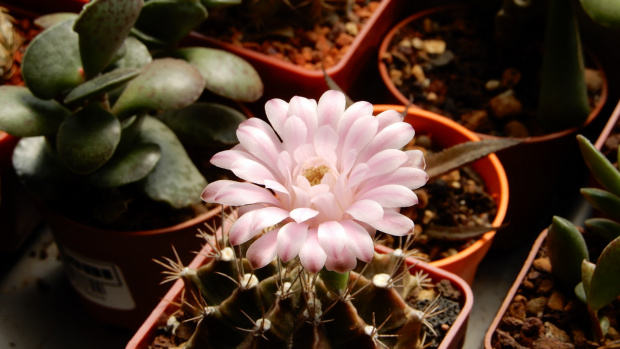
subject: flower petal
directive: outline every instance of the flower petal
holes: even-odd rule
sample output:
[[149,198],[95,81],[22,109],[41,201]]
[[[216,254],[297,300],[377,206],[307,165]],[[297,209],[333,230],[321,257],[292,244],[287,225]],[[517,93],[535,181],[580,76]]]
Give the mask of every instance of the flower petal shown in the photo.
[[303,208],[299,208],[293,209],[290,213],[290,217],[298,223],[301,223],[306,221],[317,216],[319,213],[319,211],[314,210],[310,208],[305,208],[301,207]]
[[401,185],[389,184],[384,186],[374,188],[362,194],[358,198],[358,200],[366,199],[375,201],[384,207],[407,207],[418,203],[417,195],[410,189]]
[[283,226],[278,233],[277,242],[277,255],[285,262],[287,262],[294,258],[298,255],[302,248],[306,239],[308,228],[308,224],[300,224],[291,222]]
[[384,211],[382,206],[376,202],[372,200],[358,200],[345,210],[345,213],[347,213],[357,220],[364,221],[375,221],[379,220],[383,218]]
[[339,253],[334,256],[328,255],[325,263],[325,267],[327,270],[334,271],[340,273],[345,273],[352,270],[356,267],[357,263],[357,259],[355,257],[347,248],[343,248]]
[[216,203],[215,198],[217,194],[221,189],[230,185],[238,184],[238,182],[230,180],[220,180],[213,182],[209,183],[203,191],[201,195],[202,200],[209,203]]
[[406,164],[406,166],[412,167],[423,170],[426,168],[426,164],[425,160],[424,155],[421,150],[407,150],[409,151],[405,151],[405,153],[408,157],[409,159]]
[[386,149],[401,149],[413,139],[415,132],[411,125],[405,122],[401,122],[390,125],[378,132],[368,145],[360,154],[358,161],[365,162],[376,153]]
[[307,142],[307,138],[308,132],[307,127],[300,117],[294,116],[290,116],[285,122],[283,126],[283,134],[281,135],[285,149],[290,152],[293,152],[299,147]]
[[277,250],[277,243],[278,229],[275,229],[266,233],[251,244],[246,253],[246,256],[252,269],[258,269],[267,265],[275,258]]
[[318,242],[317,229],[309,229],[307,235],[306,239],[302,248],[299,253],[300,261],[302,265],[305,269],[311,273],[317,273],[324,267],[327,256],[321,247]]
[[349,130],[355,121],[360,117],[366,115],[373,115],[373,106],[369,103],[364,101],[360,101],[355,103],[348,107],[342,115],[341,115],[337,125],[336,130],[339,135],[346,134],[347,130]]
[[345,96],[342,92],[333,90],[328,90],[320,97],[317,108],[318,126],[328,125],[334,130],[340,117],[345,110],[346,104],[346,100]]
[[400,113],[395,110],[387,110],[383,112],[382,112],[376,116],[376,117],[379,122],[379,131],[390,125],[400,122],[403,122],[403,117]]
[[288,112],[289,106],[287,102],[281,99],[272,99],[267,101],[265,105],[265,110],[267,118],[269,122],[277,134],[282,134],[283,127],[284,123],[288,117]]
[[406,154],[402,151],[397,149],[386,149],[372,156],[366,163],[370,169],[367,175],[369,177],[373,177],[381,175],[392,172],[402,165],[409,159]]
[[401,167],[388,174],[382,176],[374,177],[364,183],[368,188],[378,187],[390,184],[406,186],[409,189],[416,189],[422,187],[428,180],[428,175],[422,170],[416,168],[406,167]]
[[[319,211],[319,219],[324,222],[324,221],[339,220],[342,216],[342,209],[338,203],[336,199],[335,194],[331,192],[327,192],[314,196],[310,201]],[[312,188],[314,189],[321,186],[317,185]]]
[[271,167],[276,167],[278,156],[281,150],[281,144],[273,142],[268,135],[261,130],[257,128],[249,126],[244,127],[239,127],[237,131],[237,136],[241,144],[254,156],[264,162]]
[[289,105],[289,117],[296,116],[300,118],[306,126],[309,139],[312,139],[316,130],[318,126],[317,108],[317,104],[315,100],[311,100],[303,97],[295,96],[290,99]]
[[378,122],[374,116],[370,115],[365,115],[360,117],[352,124],[351,128],[343,131],[345,133],[339,133],[339,141],[342,142],[341,147],[341,154],[347,154],[351,148],[359,151],[364,149],[375,136],[377,131]]
[[271,171],[263,165],[253,160],[247,159],[238,159],[232,166],[231,170],[235,175],[244,180],[258,184],[263,185],[265,184],[265,180],[270,180],[275,181],[275,178]]
[[355,222],[350,220],[344,220],[340,222],[347,234],[346,247],[355,257],[365,262],[370,262],[374,255],[374,244],[372,238],[366,229]]
[[368,222],[372,227],[385,233],[396,236],[403,236],[408,234],[412,232],[414,227],[413,221],[409,218],[397,212],[389,211],[385,210],[383,220],[372,222]]
[[217,153],[210,159],[210,163],[218,167],[227,169],[231,169],[234,162],[240,159],[244,159],[253,158],[239,143],[232,148],[228,150],[222,151]]
[[265,208],[260,208],[243,214],[232,226],[229,232],[229,237],[230,243],[234,246],[241,244],[249,240],[263,229],[277,224],[288,217],[288,211],[275,207],[267,207]]
[[328,257],[336,258],[339,253],[341,252],[345,245],[347,236],[345,230],[339,222],[335,221],[328,221],[320,224],[318,228],[318,241],[322,249],[324,250]]
[[234,206],[238,206],[257,203],[264,203],[279,206],[279,200],[268,190],[251,183],[243,182],[236,182],[221,188],[214,197],[214,201],[225,205]]

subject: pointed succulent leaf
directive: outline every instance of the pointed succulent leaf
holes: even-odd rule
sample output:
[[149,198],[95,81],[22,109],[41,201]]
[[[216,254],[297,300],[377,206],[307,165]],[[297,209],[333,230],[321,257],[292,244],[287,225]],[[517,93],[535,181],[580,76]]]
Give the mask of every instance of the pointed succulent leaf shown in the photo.
[[142,72],[137,77],[130,81],[112,108],[113,113],[121,119],[149,110],[162,110],[182,108],[196,101],[204,89],[204,79],[198,70],[184,60],[169,58],[163,58],[154,60],[142,68]]
[[12,160],[13,166],[20,180],[25,186],[30,191],[39,198],[44,200],[65,197],[68,190],[76,190],[76,181],[75,175],[64,166],[49,144],[44,136],[37,137],[29,137],[20,139],[14,150]]
[[607,191],[601,189],[595,188],[581,188],[580,191],[581,195],[589,202],[592,207],[601,212],[607,215],[613,220],[620,221],[620,212],[617,207],[620,207],[620,197],[617,196]]
[[160,119],[169,126],[182,141],[202,146],[227,145],[233,145],[238,143],[236,131],[240,123],[247,119],[245,116],[237,110],[221,104],[200,102],[202,103],[196,103],[181,109],[169,111],[161,115]]
[[138,145],[128,151],[121,154],[117,154],[101,168],[90,176],[91,182],[97,186],[106,188],[115,187],[135,182],[144,178],[154,169],[161,156],[160,146],[150,143]]
[[590,261],[584,260],[581,267],[582,282],[581,283],[583,286],[586,302],[587,304],[590,297],[591,283],[592,277],[596,268],[596,265]]
[[192,47],[175,50],[171,55],[186,60],[196,66],[205,79],[205,88],[210,91],[216,94],[233,100],[245,102],[254,102],[262,96],[263,92],[263,83],[258,73],[251,64],[242,58],[226,51],[217,49],[200,47]]
[[426,156],[426,171],[430,179],[434,178],[495,152],[513,146],[522,142],[523,140],[507,138],[500,138],[496,139],[490,139],[478,141],[471,141],[455,145],[440,152]]
[[620,171],[597,149],[594,146],[587,138],[579,134],[577,138],[582,156],[591,173],[602,186],[617,196],[620,196]]
[[161,158],[154,169],[141,183],[148,196],[154,200],[166,202],[175,208],[186,207],[201,202],[200,194],[206,185],[206,181],[192,162],[182,145],[172,130],[155,118],[147,116],[144,120],[137,141],[144,143],[154,143],[159,145],[161,149]]
[[134,68],[122,69],[114,70],[110,72],[96,77],[80,85],[74,89],[65,97],[64,102],[66,104],[79,103],[112,90],[124,84],[138,75],[140,71]]
[[597,310],[609,304],[620,295],[620,238],[616,238],[604,248],[598,260],[590,282],[590,288],[589,292],[588,303],[592,309]]
[[587,297],[583,281],[582,281],[575,286],[574,293],[579,300],[585,304],[587,304]]
[[54,100],[43,100],[36,97],[26,88],[21,86],[2,85],[0,88],[0,129],[12,135],[19,137],[29,137],[43,135],[51,135],[56,133],[63,120],[70,115],[70,111]]
[[23,57],[22,68],[22,75],[25,83],[34,95],[42,99],[52,99],[65,91],[73,88],[83,82],[84,78],[80,71],[82,66],[79,52],[78,35],[72,30],[73,20],[68,20],[52,27],[36,36],[29,45]]
[[73,114],[66,119],[60,127],[58,134],[57,147],[59,155],[68,168],[79,174],[87,174],[92,172],[104,165],[113,155],[116,148],[120,140],[121,130],[121,125],[117,118],[97,104],[93,103]]
[[617,1],[595,0],[580,0],[583,10],[596,22],[605,26],[615,28],[620,27],[620,5]]
[[196,27],[207,18],[207,11],[203,5],[197,0],[184,1],[168,0],[153,0],[146,2],[135,25],[136,29],[148,35],[161,40],[169,44],[175,44],[187,35],[190,31]]
[[242,0],[201,0],[202,5],[208,9],[224,7],[234,5],[240,5],[242,2]]
[[137,19],[143,4],[143,0],[96,0],[85,4],[73,28],[79,35],[79,41],[80,51],[86,77],[90,79],[98,74],[109,65],[126,38]]
[[559,286],[567,290],[573,290],[576,285],[581,281],[581,269],[583,260],[589,260],[589,255],[585,241],[580,231],[569,221],[561,217],[554,216],[551,225],[548,230],[547,242],[549,253],[549,257],[552,267],[552,273]]
[[601,237],[607,241],[611,241],[620,236],[620,223],[614,221],[606,218],[590,218],[585,221],[584,224],[587,230]]
[[43,29],[47,29],[59,23],[63,22],[67,20],[73,20],[78,17],[78,13],[62,12],[54,13],[43,15],[39,17],[34,20],[34,24],[39,27]]

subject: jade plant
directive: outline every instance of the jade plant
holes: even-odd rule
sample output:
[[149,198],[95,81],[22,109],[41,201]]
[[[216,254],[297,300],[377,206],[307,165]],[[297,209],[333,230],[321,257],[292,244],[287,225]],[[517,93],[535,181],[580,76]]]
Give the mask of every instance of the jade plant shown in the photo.
[[[516,39],[531,29],[531,24],[537,16],[546,16],[546,22],[544,31],[543,58],[541,73],[538,114],[538,118],[543,126],[553,131],[561,130],[582,125],[586,120],[590,112],[590,108],[587,93],[583,55],[573,1],[557,0],[538,1],[504,0],[496,16],[496,35],[504,44],[513,45]],[[580,0],[581,7],[598,24],[608,27],[620,27],[620,7],[617,2],[601,0]],[[541,33],[533,30],[537,36]]]
[[413,138],[414,130],[396,111],[390,110],[373,117],[373,106],[366,102],[357,102],[347,108],[344,95],[336,91],[327,91],[318,102],[294,96],[289,103],[278,99],[269,100],[265,107],[270,124],[258,118],[246,120],[238,128],[239,145],[215,155],[211,160],[215,165],[228,169],[244,181],[221,180],[209,184],[201,195],[205,201],[238,208],[223,219],[218,234],[203,234],[211,248],[208,263],[197,269],[186,268],[177,260],[168,259],[169,281],[181,278],[186,285],[181,313],[171,316],[168,321],[183,348],[247,348],[280,347],[339,348],[359,346],[366,347],[425,348],[425,326],[433,334],[430,318],[436,314],[439,302],[435,295],[426,298],[427,306],[420,309],[409,301],[430,285],[430,279],[422,272],[412,275],[404,258],[411,251],[397,250],[390,254],[376,255],[373,239],[378,230],[398,236],[411,234],[414,222],[399,212],[401,207],[416,205],[418,200],[412,189],[422,186],[428,179],[421,150],[400,150]]
[[581,194],[604,217],[588,218],[584,223],[586,231],[595,235],[605,241],[605,246],[595,262],[589,259],[592,246],[588,246],[580,230],[572,222],[560,217],[555,217],[548,231],[547,242],[553,277],[559,286],[567,292],[572,292],[588,306],[594,337],[600,344],[604,344],[609,326],[609,319],[604,316],[599,317],[599,311],[610,304],[620,296],[620,230],[620,173],[615,165],[613,164],[583,136],[579,134],[578,139],[583,157],[592,175],[603,188],[581,188]]
[[[238,142],[234,133],[237,126],[246,116],[233,108],[208,100],[203,96],[216,96],[240,102],[254,101],[262,95],[263,86],[259,76],[249,63],[227,52],[199,47],[177,47],[178,42],[188,30],[206,17],[206,8],[199,1],[94,0],[85,5],[79,14],[62,13],[43,16],[36,21],[44,30],[31,41],[23,57],[22,72],[26,87],[0,86],[0,129],[21,138],[13,156],[14,167],[22,182],[40,199],[91,224],[112,227],[136,200],[155,202],[166,208],[179,209],[199,205],[201,200],[194,195],[207,184],[207,180],[188,156],[184,146],[188,142],[229,147]],[[160,31],[154,32],[149,23],[163,23]]]

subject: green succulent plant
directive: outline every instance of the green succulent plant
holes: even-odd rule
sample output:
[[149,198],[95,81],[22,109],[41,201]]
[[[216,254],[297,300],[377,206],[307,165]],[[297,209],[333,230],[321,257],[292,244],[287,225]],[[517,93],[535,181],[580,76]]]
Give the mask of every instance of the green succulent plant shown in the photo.
[[[547,16],[544,30],[543,59],[541,70],[541,86],[539,96],[538,118],[545,128],[555,131],[578,126],[585,122],[590,112],[586,86],[584,61],[576,16],[573,1],[561,0],[533,1],[529,0],[504,0],[496,16],[496,36],[509,45],[513,45],[515,39],[527,31],[536,17]],[[599,0],[580,0],[581,7],[596,22],[603,26],[612,27],[620,27],[620,6],[618,2]],[[537,30],[534,35],[541,35]]]
[[236,143],[235,129],[246,116],[235,109],[208,98],[214,96],[224,100],[243,102],[255,101],[262,95],[263,87],[260,77],[248,62],[225,51],[199,47],[177,47],[180,39],[207,17],[206,6],[232,4],[236,1],[118,0],[94,0],[84,6],[80,14],[62,13],[47,15],[37,19],[36,23],[45,28],[29,45],[23,57],[22,74],[27,87],[0,86],[0,129],[21,138],[13,156],[14,167],[21,180],[40,199],[60,204],[76,203],[66,210],[77,212],[87,203],[93,208],[101,224],[108,224],[127,210],[127,203],[139,197],[176,210],[201,203],[199,194],[206,184],[206,179],[189,157],[183,145],[192,144],[226,147]]
[[593,329],[597,340],[602,343],[605,338],[608,320],[604,317],[599,318],[598,311],[608,305],[620,295],[620,231],[620,217],[618,213],[620,206],[620,173],[617,167],[612,163],[582,135],[577,136],[583,157],[593,177],[601,184],[604,189],[594,188],[582,188],[580,192],[591,205],[606,217],[589,218],[585,222],[586,231],[596,234],[604,240],[606,244],[595,263],[590,260],[589,250],[583,235],[573,223],[561,217],[554,217],[551,225],[548,231],[547,242],[554,280],[565,290],[574,291],[578,298],[587,304],[588,310],[591,315]]

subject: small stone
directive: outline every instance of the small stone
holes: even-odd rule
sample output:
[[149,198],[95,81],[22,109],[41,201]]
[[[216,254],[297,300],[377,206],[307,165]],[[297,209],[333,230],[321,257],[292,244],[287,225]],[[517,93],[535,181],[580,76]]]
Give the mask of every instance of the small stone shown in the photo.
[[389,72],[390,78],[393,83],[397,86],[401,86],[403,84],[402,77],[403,75],[401,70],[395,69],[391,69]]
[[425,52],[429,53],[430,54],[441,54],[445,51],[446,47],[446,45],[445,41],[441,40],[431,39],[433,40],[424,40],[423,48]]
[[488,80],[485,85],[485,88],[490,91],[494,90],[500,87],[501,84],[499,80],[498,80],[492,79],[494,80]]
[[418,199],[418,202],[416,206],[421,209],[423,209],[428,205],[429,199],[428,193],[426,189],[423,188],[414,190],[414,191]]
[[564,331],[553,324],[549,322],[545,322],[544,324],[545,328],[545,336],[548,338],[554,339],[561,342],[566,343],[570,343],[571,339],[569,335]]
[[345,29],[348,34],[352,36],[357,36],[359,32],[357,25],[353,22],[347,22],[345,25]]
[[533,266],[536,270],[547,273],[551,273],[551,265],[550,261],[548,257],[540,257],[542,258],[538,258],[533,261]]
[[511,120],[504,125],[504,133],[505,133],[507,137],[522,138],[529,137],[529,132],[527,128],[522,122],[515,120]]
[[424,81],[426,78],[426,77],[422,68],[419,64],[415,64],[411,69],[411,74],[415,77],[418,82]]
[[538,287],[537,292],[540,294],[545,294],[551,290],[552,290],[554,286],[552,281],[549,279],[543,279],[540,283]]
[[593,69],[589,68],[585,68],[585,80],[587,88],[589,92],[596,92],[601,90],[602,89],[603,81],[600,71]]
[[533,342],[531,348],[534,349],[573,349],[576,347],[570,343],[566,343],[556,340],[549,338],[543,336]]
[[554,310],[562,311],[564,308],[566,301],[565,303],[565,298],[561,293],[556,290],[554,290],[550,296],[547,302],[547,308]]
[[422,221],[423,224],[427,224],[435,217],[435,213],[433,211],[429,210],[425,210],[424,213],[424,215]]
[[518,343],[509,333],[499,330],[497,330],[496,333],[497,337],[498,345],[493,347],[512,349],[525,349],[527,348],[523,346]]
[[418,37],[414,37],[411,41],[413,47],[417,49],[422,49],[424,45],[424,41]]
[[490,107],[494,115],[498,118],[504,118],[521,114],[522,110],[522,105],[520,101],[514,96],[513,90],[507,90],[507,91],[491,99],[489,102]]
[[433,92],[430,92],[426,94],[426,100],[431,101],[436,101],[438,98],[437,94]]
[[521,332],[523,336],[534,340],[540,337],[544,333],[545,329],[542,320],[536,317],[526,318],[522,327]]
[[412,47],[412,42],[410,40],[404,39],[403,40],[402,39],[398,45],[400,48],[408,48]]
[[516,332],[520,332],[524,322],[522,319],[519,319],[514,317],[508,316],[504,316],[501,320],[499,326],[501,329],[509,331],[512,333]]
[[343,46],[349,45],[354,41],[355,37],[346,33],[342,32],[344,33],[340,33],[336,39],[335,42],[337,45],[342,47]]
[[474,130],[474,131],[478,129],[480,125],[484,124],[488,119],[488,115],[487,111],[483,110],[474,110],[461,115],[461,122],[463,126],[470,130]]
[[528,314],[531,314],[535,316],[540,316],[543,314],[545,307],[547,303],[547,297],[537,297],[530,300],[526,303],[526,309]]
[[521,78],[521,73],[518,69],[514,68],[508,68],[503,72],[502,77],[501,86],[508,88],[512,88],[517,85]]
[[474,194],[480,191],[480,189],[476,182],[476,181],[469,179],[465,182],[465,186],[463,188],[464,192],[470,194]]
[[516,303],[514,302],[510,304],[508,308],[507,313],[511,316],[518,319],[525,320],[526,316],[526,308],[523,302],[518,302]]

